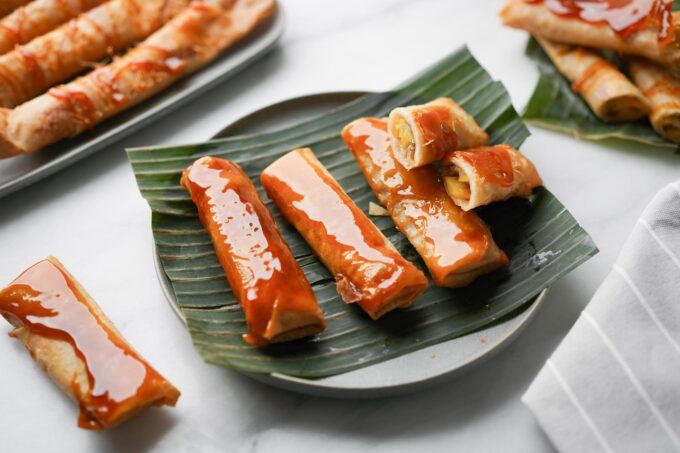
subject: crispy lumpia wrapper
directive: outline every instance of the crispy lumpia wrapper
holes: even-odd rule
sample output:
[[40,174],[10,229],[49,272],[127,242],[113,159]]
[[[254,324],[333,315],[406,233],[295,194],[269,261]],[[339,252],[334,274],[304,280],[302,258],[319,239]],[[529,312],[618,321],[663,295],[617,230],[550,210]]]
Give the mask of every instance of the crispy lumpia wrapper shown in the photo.
[[0,157],[8,157],[17,153],[37,151],[45,146],[65,138],[77,135],[106,119],[152,96],[177,80],[201,68],[272,15],[275,5],[274,0],[236,0],[233,7],[225,8],[222,1],[215,0],[193,1],[186,9],[139,45],[108,65],[99,68],[67,84],[55,88],[11,110],[0,108]]
[[650,61],[638,58],[630,58],[629,63],[629,71],[634,82],[646,96],[651,107],[649,118],[655,130],[664,137],[676,143],[680,143],[680,80],[668,69]]
[[607,24],[597,24],[586,22],[576,18],[563,17],[555,14],[542,3],[530,4],[522,0],[508,0],[500,13],[503,23],[511,27],[525,30],[532,34],[558,42],[585,47],[616,50],[620,52],[643,56],[670,66],[677,66],[680,62],[680,47],[677,36],[679,23],[677,14],[673,13],[673,24],[674,28],[670,42],[660,42],[658,30],[643,28],[633,32],[626,37],[620,36]]
[[156,371],[127,343],[95,302],[55,257],[49,257],[28,269],[0,292],[0,313],[15,327],[11,334],[22,342],[31,355],[42,367],[59,387],[76,401],[80,408],[79,426],[96,430],[114,426],[152,405],[174,405],[180,395],[179,391]]
[[646,99],[642,92],[621,72],[598,53],[596,51],[580,47],[553,42],[537,36],[538,41],[559,70],[572,84],[572,89],[583,97],[596,115],[604,121],[610,123],[634,121],[646,116],[649,111],[649,107]]
[[506,264],[508,260],[504,252],[496,245],[486,224],[473,212],[465,212],[450,199],[435,168],[431,165],[408,170],[398,162],[391,148],[385,119],[364,118],[354,121],[345,127],[342,134],[344,141],[355,157],[364,175],[376,196],[387,209],[398,228],[408,239],[423,259],[436,285],[446,287],[458,287],[467,285],[480,276]]
[[[23,7],[19,8],[0,20],[0,55],[10,51],[17,45],[26,43],[52,30],[72,18],[103,3],[108,0],[36,0]],[[0,1],[3,5],[6,0]]]
[[533,163],[520,152],[509,145],[497,145],[490,147],[484,147],[447,153],[442,161],[443,172],[445,178],[463,174],[469,182],[470,194],[469,199],[461,198],[448,191],[449,195],[456,204],[466,211],[494,202],[506,200],[512,197],[528,197],[536,187],[542,185],[542,181]]
[[143,2],[136,0],[112,0],[102,5],[90,10],[56,29],[0,57],[0,90],[0,107],[11,108],[37,96],[53,85],[68,79],[99,61],[147,37],[188,5],[191,0],[147,0]]
[[[395,155],[403,166],[408,169],[420,167],[441,159],[445,152],[452,150],[481,146],[487,143],[488,136],[472,117],[450,98],[439,98],[425,104],[396,108],[390,113],[388,127],[393,146],[396,151]],[[403,126],[408,127],[408,133],[404,136]]]
[[240,167],[233,162],[213,157],[202,157],[184,171],[181,183],[188,191],[197,207],[201,222],[209,233],[219,261],[224,270],[233,292],[244,311],[249,332],[245,337],[246,341],[259,346],[302,338],[322,331],[325,327],[323,316],[311,287],[280,233],[271,214],[260,198],[254,185]]
[[298,231],[335,277],[338,292],[346,303],[357,303],[372,319],[377,319],[393,309],[409,306],[427,287],[428,281],[424,274],[412,263],[403,258],[389,241],[343,190],[337,182],[316,158],[309,148],[295,150],[278,159],[263,171],[261,177],[262,185],[281,213]]

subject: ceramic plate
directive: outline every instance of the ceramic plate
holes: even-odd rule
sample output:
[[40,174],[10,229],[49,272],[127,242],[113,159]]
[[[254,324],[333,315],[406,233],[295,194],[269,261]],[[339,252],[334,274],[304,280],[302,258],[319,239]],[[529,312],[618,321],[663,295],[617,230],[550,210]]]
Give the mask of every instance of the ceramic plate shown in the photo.
[[284,19],[279,5],[272,18],[261,26],[245,39],[206,68],[176,83],[147,101],[99,125],[89,132],[72,139],[65,140],[35,153],[27,154],[0,161],[0,198],[58,171],[132,133],[152,121],[173,110],[239,71],[272,48],[283,32]]
[[[490,357],[514,339],[532,319],[545,298],[547,289],[542,292],[520,312],[482,330],[407,354],[387,361],[353,371],[319,379],[307,379],[278,374],[244,373],[254,379],[284,389],[317,396],[345,398],[361,398],[389,396],[411,392],[446,380]],[[352,100],[366,93],[358,92],[339,92],[300,97],[278,103],[252,113],[231,124],[214,137],[220,138],[232,135],[265,132],[283,128],[308,119]],[[181,313],[175,302],[170,282],[162,269],[159,256],[155,253],[155,263],[158,276],[165,295],[176,314],[182,319]]]

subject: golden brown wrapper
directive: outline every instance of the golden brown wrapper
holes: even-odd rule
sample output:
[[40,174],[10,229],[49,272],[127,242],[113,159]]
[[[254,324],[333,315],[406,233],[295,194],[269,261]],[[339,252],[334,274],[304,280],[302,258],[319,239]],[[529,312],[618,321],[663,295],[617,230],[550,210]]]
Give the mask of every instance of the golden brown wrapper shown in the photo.
[[593,50],[575,46],[556,43],[541,37],[536,37],[538,41],[558,69],[572,84],[572,89],[581,95],[596,115],[604,121],[609,123],[633,121],[646,116],[649,111],[647,100],[641,91],[622,73],[597,52]]
[[42,93],[50,87],[69,78],[89,68],[95,63],[124,49],[135,43],[144,39],[159,28],[188,5],[191,0],[147,0],[143,2],[136,0],[112,0],[102,5],[90,10],[52,31],[35,39],[28,43],[0,56],[0,89],[0,107],[12,108]]
[[651,108],[649,118],[652,125],[659,134],[675,143],[680,143],[680,80],[668,69],[653,62],[639,58],[630,58],[629,63],[629,71],[633,81],[645,95]]
[[504,24],[511,27],[521,29],[554,41],[585,47],[610,49],[625,53],[643,56],[670,66],[680,65],[680,48],[678,34],[680,28],[677,13],[673,13],[673,29],[671,33],[673,39],[668,43],[660,41],[658,30],[643,28],[633,32],[627,36],[621,36],[606,24],[593,24],[578,19],[559,16],[555,14],[542,3],[528,3],[523,0],[508,0],[500,13]]
[[275,0],[237,0],[233,6],[224,8],[225,1],[213,0],[196,1],[139,45],[108,65],[100,67],[86,75],[64,85],[50,89],[47,93],[37,97],[13,109],[0,109],[0,158],[27,152],[33,152],[62,139],[75,136],[128,108],[140,103],[175,82],[208,64],[223,51],[235,43],[272,15],[275,9]]
[[[35,0],[15,10],[0,20],[0,55],[10,51],[17,45],[27,43],[33,39],[42,35],[84,12],[103,3],[108,0]],[[3,0],[0,4],[7,3]]]

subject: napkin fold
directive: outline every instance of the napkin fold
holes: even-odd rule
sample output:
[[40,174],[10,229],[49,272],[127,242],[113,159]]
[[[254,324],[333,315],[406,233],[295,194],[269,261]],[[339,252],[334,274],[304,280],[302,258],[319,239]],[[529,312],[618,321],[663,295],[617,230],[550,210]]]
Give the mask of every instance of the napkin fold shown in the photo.
[[669,185],[656,195],[637,223],[611,272],[597,291],[573,327],[544,366],[522,398],[559,451],[570,452],[680,452],[680,182]]

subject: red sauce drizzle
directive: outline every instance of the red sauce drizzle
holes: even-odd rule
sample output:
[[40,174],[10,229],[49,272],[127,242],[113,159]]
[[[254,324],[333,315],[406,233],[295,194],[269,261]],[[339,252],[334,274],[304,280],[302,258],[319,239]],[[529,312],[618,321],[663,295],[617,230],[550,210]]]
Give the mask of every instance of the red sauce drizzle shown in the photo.
[[16,99],[21,91],[18,87],[22,85],[20,80],[17,79],[16,75],[9,71],[2,65],[0,65],[0,80],[5,87],[8,87],[14,98]]
[[586,22],[596,24],[606,24],[619,35],[625,37],[643,28],[650,28],[658,31],[659,41],[666,43],[674,40],[672,29],[672,0],[523,0],[527,3],[535,4],[542,3],[552,12],[560,16],[579,19]]
[[83,14],[77,19],[81,19],[88,22],[97,32],[101,36],[103,36],[105,41],[107,45],[107,53],[112,55],[119,46],[115,41],[113,36],[109,33],[93,18],[87,14]]
[[89,393],[82,394],[80,385],[74,380],[71,388],[79,403],[81,410],[79,426],[90,429],[99,429],[114,423],[124,406],[137,398],[145,398],[154,381],[165,380],[153,369],[115,333],[105,325],[86,303],[84,296],[67,274],[49,260],[43,260],[32,266],[0,292],[0,314],[9,318],[18,319],[31,333],[67,342],[74,348],[75,352],[85,363],[89,382]]
[[24,23],[26,19],[26,14],[25,7],[19,7],[0,22],[0,30],[4,32],[7,38],[12,44],[23,43],[23,35]]
[[680,98],[680,84],[679,84],[673,80],[660,79],[644,92],[645,97],[651,98],[659,94],[665,94],[669,96],[676,97]]
[[201,222],[210,233],[217,255],[235,295],[241,305],[246,316],[249,332],[245,340],[252,344],[263,344],[274,335],[268,329],[270,323],[275,324],[277,313],[305,312],[317,314],[319,330],[323,328],[322,316],[311,288],[298,264],[282,238],[270,213],[264,205],[251,181],[236,164],[219,158],[205,157],[198,160],[184,172],[181,183],[187,188],[198,209]]
[[51,88],[47,93],[60,101],[84,124],[85,128],[90,128],[95,125],[98,114],[97,110],[93,102],[85,93],[68,88],[64,85]]
[[19,46],[17,49],[18,53],[22,56],[31,75],[33,86],[38,90],[42,89],[46,84],[45,77],[44,73],[36,57],[28,50],[26,46]]
[[159,61],[149,58],[131,61],[124,64],[114,64],[102,67],[94,71],[93,76],[95,83],[104,91],[108,93],[112,101],[117,104],[121,104],[125,102],[127,98],[123,91],[118,89],[118,83],[125,73],[132,72],[141,72],[142,74],[139,78],[140,89],[143,89],[144,79],[147,79],[154,74],[168,74],[175,75],[183,72],[186,68],[187,64],[185,60],[175,56],[172,52],[162,48],[146,44],[140,44],[133,51],[137,53],[144,53],[144,49],[148,49],[159,54],[160,58]]
[[27,18],[26,9],[24,6],[15,10],[16,19],[17,23],[16,27],[17,33],[18,43],[24,43],[24,38],[23,38],[26,19]]
[[413,111],[413,118],[415,123],[421,130],[425,144],[431,149],[436,156],[435,160],[439,160],[447,151],[456,149],[458,141],[457,135],[450,125],[451,114],[450,110],[443,106],[428,106]]
[[584,91],[586,83],[594,77],[596,73],[605,68],[611,67],[611,64],[604,60],[599,60],[594,62],[585,70],[580,79],[572,84],[572,90],[578,93]]
[[496,145],[498,146],[476,148],[468,151],[456,151],[453,155],[461,158],[470,164],[478,175],[487,181],[503,187],[511,187],[514,180],[514,174],[511,157],[507,145]]
[[423,258],[437,284],[443,284],[449,274],[463,267],[480,261],[486,254],[492,242],[491,235],[475,213],[463,211],[450,199],[435,168],[430,165],[407,170],[394,158],[385,119],[365,118],[352,122],[343,132],[343,138],[359,163],[363,173],[381,202],[391,213],[399,229],[407,235],[423,235],[424,241],[419,241],[417,237],[409,237]]

